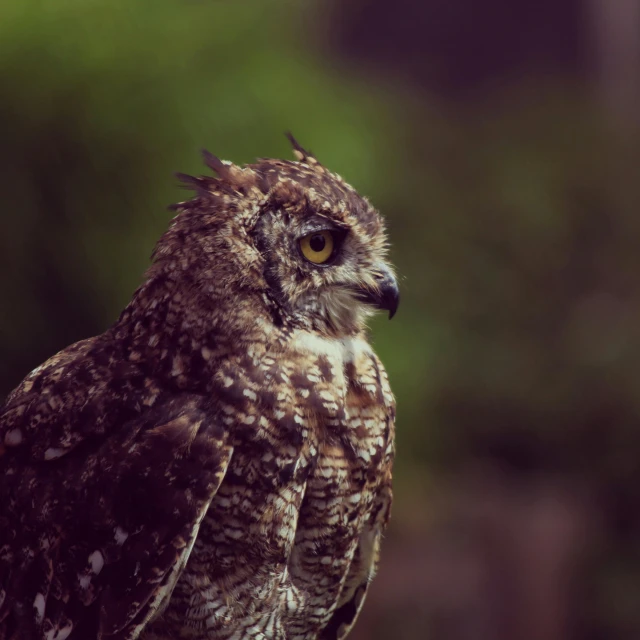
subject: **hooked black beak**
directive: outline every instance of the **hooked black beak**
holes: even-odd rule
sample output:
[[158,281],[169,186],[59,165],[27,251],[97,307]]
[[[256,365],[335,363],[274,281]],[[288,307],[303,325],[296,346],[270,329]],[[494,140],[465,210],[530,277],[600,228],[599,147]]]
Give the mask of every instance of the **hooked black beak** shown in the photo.
[[397,282],[395,278],[391,272],[385,269],[380,272],[376,277],[378,287],[375,291],[368,288],[359,290],[359,294],[362,300],[374,306],[379,309],[389,311],[389,319],[393,318],[397,310],[399,303],[399,290]]

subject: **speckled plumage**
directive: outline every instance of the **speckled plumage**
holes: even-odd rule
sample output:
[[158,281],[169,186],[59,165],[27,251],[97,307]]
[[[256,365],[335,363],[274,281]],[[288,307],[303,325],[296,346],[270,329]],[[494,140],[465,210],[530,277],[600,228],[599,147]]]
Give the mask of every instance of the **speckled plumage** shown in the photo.
[[[385,256],[386,239],[381,218],[366,200],[293,141],[297,162],[265,160],[242,168],[204,154],[217,177],[181,178],[197,191],[194,199],[175,206],[177,216],[157,246],[145,281],[114,325],[103,334],[68,347],[28,375],[0,410],[0,640],[134,640],[274,638],[344,638],[357,616],[376,565],[381,536],[390,515],[395,406],[384,369],[366,341],[364,322],[372,307],[398,292]],[[305,260],[296,245],[301,235],[320,227],[334,229],[343,240],[334,263],[321,267]]]

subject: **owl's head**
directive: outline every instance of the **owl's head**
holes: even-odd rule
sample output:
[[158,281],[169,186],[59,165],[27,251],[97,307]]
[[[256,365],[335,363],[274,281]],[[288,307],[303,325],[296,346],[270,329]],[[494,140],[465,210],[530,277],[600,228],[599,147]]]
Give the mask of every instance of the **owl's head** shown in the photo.
[[196,198],[174,206],[178,213],[171,227],[158,244],[154,253],[154,269],[182,280],[186,290],[197,290],[199,299],[205,299],[233,315],[235,306],[242,303],[244,314],[252,310],[257,316],[266,309],[277,324],[303,327],[334,336],[351,335],[361,330],[368,315],[377,309],[387,310],[392,318],[398,306],[399,294],[396,279],[387,258],[388,243],[382,218],[370,203],[337,175],[330,172],[290,136],[297,161],[265,159],[241,168],[205,152],[205,161],[217,174],[216,178],[178,175],[186,185],[196,190]]

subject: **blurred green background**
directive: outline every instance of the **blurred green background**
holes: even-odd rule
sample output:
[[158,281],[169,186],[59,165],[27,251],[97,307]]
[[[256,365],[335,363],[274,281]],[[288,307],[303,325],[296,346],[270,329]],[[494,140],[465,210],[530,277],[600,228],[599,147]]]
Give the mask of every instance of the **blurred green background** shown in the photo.
[[201,173],[200,147],[239,163],[262,157],[292,157],[283,132],[289,130],[325,164],[370,197],[387,218],[402,289],[402,306],[392,324],[381,317],[373,322],[374,344],[386,365],[398,400],[396,502],[378,577],[352,638],[476,640],[640,638],[640,197],[640,2],[636,0],[483,0],[346,0],[297,2],[285,0],[4,0],[0,7],[0,399],[35,366],[66,345],[104,330],[117,316],[140,281],[155,242],[170,220],[166,205],[184,199],[172,172]]

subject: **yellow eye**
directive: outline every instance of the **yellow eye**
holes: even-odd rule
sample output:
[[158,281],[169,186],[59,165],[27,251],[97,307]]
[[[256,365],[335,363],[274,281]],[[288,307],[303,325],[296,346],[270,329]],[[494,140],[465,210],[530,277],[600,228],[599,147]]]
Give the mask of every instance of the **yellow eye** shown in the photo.
[[334,240],[331,232],[326,230],[312,233],[304,237],[300,241],[300,248],[304,257],[311,262],[317,264],[321,264],[327,262],[333,254],[334,246]]

